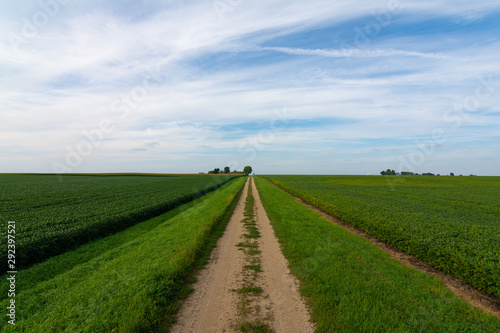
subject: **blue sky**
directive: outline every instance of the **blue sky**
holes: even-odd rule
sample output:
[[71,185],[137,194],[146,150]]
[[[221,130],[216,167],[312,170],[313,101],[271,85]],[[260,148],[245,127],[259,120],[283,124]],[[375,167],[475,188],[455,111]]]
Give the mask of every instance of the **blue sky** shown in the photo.
[[199,172],[226,166],[241,170],[251,164],[257,173],[312,174],[376,174],[388,168],[403,171],[489,175],[500,175],[500,5],[497,1],[414,1],[396,0],[374,1],[258,1],[239,0],[169,1],[86,1],[52,0],[17,2],[9,0],[0,5],[0,172]]

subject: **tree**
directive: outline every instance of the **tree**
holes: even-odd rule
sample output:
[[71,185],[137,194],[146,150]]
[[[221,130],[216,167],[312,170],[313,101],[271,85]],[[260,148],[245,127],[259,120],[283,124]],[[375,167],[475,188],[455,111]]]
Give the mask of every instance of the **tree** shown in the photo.
[[219,174],[220,173],[220,169],[219,168],[215,168],[213,171],[214,174]]
[[227,174],[231,173],[230,172],[230,168],[231,167],[227,166],[224,168],[224,173]]
[[385,171],[381,171],[380,174],[384,176],[387,175],[396,175],[396,174],[395,170],[388,169]]
[[244,173],[248,175],[248,174],[252,173],[253,170],[251,166],[245,166],[243,172]]
[[455,176],[453,172],[452,173],[451,171],[450,176]]

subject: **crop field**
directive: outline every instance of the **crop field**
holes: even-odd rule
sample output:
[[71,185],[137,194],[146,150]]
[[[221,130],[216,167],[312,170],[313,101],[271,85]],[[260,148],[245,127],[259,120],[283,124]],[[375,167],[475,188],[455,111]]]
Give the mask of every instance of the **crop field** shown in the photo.
[[402,264],[368,241],[342,228],[274,186],[262,177],[256,177],[255,181],[262,201],[292,271],[301,282],[303,294],[307,296],[311,305],[312,318],[316,323],[316,332],[500,332],[500,320],[474,308],[449,291],[440,280]]
[[329,213],[391,245],[428,263],[448,274],[456,276],[465,282],[484,292],[500,297],[500,177],[434,177],[412,176],[408,177],[350,176],[268,176],[267,178],[283,189],[324,211]]
[[[94,239],[106,236],[158,215],[214,189],[231,179],[234,176],[163,176],[159,177],[147,176],[72,176],[36,175],[0,175],[0,219],[7,221],[16,221],[17,233],[16,250],[24,255],[17,257],[16,266],[22,268],[77,247]],[[7,249],[2,245],[0,256],[1,264],[7,264]]]
[[[2,313],[0,320],[0,332],[147,332],[169,323],[178,306],[177,302],[187,290],[184,286],[187,273],[192,270],[203,251],[209,251],[216,233],[223,230],[241,193],[245,178],[239,177],[228,182],[230,177],[214,178],[208,177],[67,177],[62,184],[52,184],[55,177],[29,176],[16,179],[11,175],[9,184],[4,178],[3,188],[19,187],[9,193],[32,193],[36,196],[25,201],[25,209],[15,208],[14,201],[10,201],[9,219],[17,218],[19,227],[16,234],[21,237],[29,221],[42,220],[33,231],[32,236],[37,228],[44,231],[39,236],[51,232],[51,221],[64,236],[68,224],[80,224],[90,229],[108,228],[104,219],[92,224],[92,218],[98,216],[94,211],[104,214],[109,210],[108,221],[123,221],[139,217],[144,221],[108,236],[97,239],[19,271],[16,275],[15,298],[7,298],[8,282],[5,275],[1,276],[1,288],[0,307],[6,309],[15,299],[16,309],[15,325],[8,324],[9,317]],[[218,189],[144,222],[145,217],[162,209],[170,208],[220,184]],[[24,257],[26,247],[16,253],[19,258]],[[83,215],[85,223],[72,219]],[[22,210],[35,210],[31,214],[23,215]],[[64,211],[53,218],[50,213],[57,214],[58,209]],[[20,223],[25,216],[33,219]],[[109,205],[102,201],[111,201]],[[83,205],[80,209],[76,203]]]
[[[149,176],[145,175],[66,175],[60,180],[56,175],[0,175],[1,220],[15,222],[16,268],[15,279],[3,269],[0,276],[0,307],[15,314],[15,326],[5,312],[0,318],[0,332],[184,332],[175,324],[182,320],[203,327],[224,324],[212,331],[280,331],[275,324],[297,320],[295,315],[284,316],[278,305],[285,309],[297,309],[297,298],[280,295],[284,286],[297,285],[297,295],[304,297],[304,321],[311,324],[305,332],[381,332],[385,331],[418,332],[500,332],[498,309],[476,308],[453,293],[440,280],[402,264],[365,239],[347,231],[271,184],[268,180],[321,209],[461,279],[483,291],[498,296],[499,276],[499,199],[500,178],[462,177],[275,176],[255,177],[208,175]],[[204,286],[197,295],[222,295],[221,317],[234,310],[236,326],[231,326],[231,317],[213,319],[212,299],[188,301],[200,270],[212,264]],[[181,311],[184,304],[206,304],[208,314],[203,316],[196,310]],[[277,269],[278,257],[285,261],[290,273]],[[237,286],[227,282],[227,272],[233,272]],[[2,241],[2,260],[7,263],[6,247]],[[210,260],[215,247],[216,256],[230,260]],[[283,277],[293,273],[296,282]],[[249,280],[240,281],[243,273],[248,274]],[[8,309],[14,299],[15,310]],[[225,236],[223,249],[218,245]]]

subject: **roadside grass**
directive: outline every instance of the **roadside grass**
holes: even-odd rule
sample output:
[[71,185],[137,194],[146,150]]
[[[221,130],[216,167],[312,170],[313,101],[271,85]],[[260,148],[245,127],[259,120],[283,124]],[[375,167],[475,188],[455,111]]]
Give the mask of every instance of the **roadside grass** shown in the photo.
[[[33,288],[16,292],[16,304],[21,305],[17,308],[16,319],[16,326],[7,325],[7,315],[0,318],[0,332],[150,332],[160,325],[164,326],[165,315],[172,314],[179,308],[177,300],[187,294],[186,279],[196,263],[202,264],[198,259],[203,252],[208,252],[206,245],[217,226],[227,222],[246,178],[238,178],[201,198],[185,211],[170,212],[169,220],[163,223],[159,221],[146,221],[142,231],[139,224],[136,230],[132,229],[128,234],[114,235],[109,244],[104,240],[89,245],[89,253],[75,251],[73,259],[70,253],[63,259],[74,265],[65,271],[63,263],[57,263],[57,257],[52,259],[58,271],[52,278],[31,277],[32,281],[38,281]],[[78,256],[87,260],[81,264],[75,264]],[[6,308],[9,300],[1,300],[0,307]],[[32,274],[40,274],[41,270],[36,270],[34,265]],[[30,279],[28,271],[24,277]],[[100,248],[103,252],[98,256]]]
[[[16,288],[25,292],[35,288],[38,284],[51,279],[95,258],[122,245],[132,241],[141,236],[146,234],[162,224],[170,224],[172,218],[184,211],[204,201],[206,197],[202,197],[172,210],[159,216],[133,226],[121,232],[98,240],[93,241],[74,250],[51,258],[43,262],[26,269],[19,271],[16,278]],[[8,283],[4,283],[6,280],[5,275],[0,276],[1,285],[0,288],[0,300],[7,298]]]
[[385,332],[389,331],[406,332],[500,332],[500,321],[491,315],[479,311],[452,294],[439,280],[400,264],[368,241],[357,236],[330,222],[326,218],[297,202],[291,197],[260,177],[254,177],[259,190],[260,196],[283,250],[285,257],[289,260],[291,270],[301,282],[301,292],[308,298],[312,311],[313,320],[317,323],[317,332]]
[[171,303],[165,312],[162,322],[155,331],[158,332],[166,332],[171,326],[177,322],[177,313],[180,308],[182,301],[186,299],[194,290],[191,286],[197,281],[196,276],[199,270],[203,269],[209,262],[213,250],[217,245],[218,241],[223,235],[243,192],[244,187],[242,183],[235,197],[229,195],[228,199],[233,201],[226,211],[226,213],[221,223],[216,224],[212,232],[205,241],[205,242],[199,250],[199,252],[192,266],[186,271],[185,275],[186,277],[183,285],[179,290],[177,300]]

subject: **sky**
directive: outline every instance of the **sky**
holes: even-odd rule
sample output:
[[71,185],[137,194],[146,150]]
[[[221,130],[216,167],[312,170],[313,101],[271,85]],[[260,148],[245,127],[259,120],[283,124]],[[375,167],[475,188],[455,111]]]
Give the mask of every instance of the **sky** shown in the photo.
[[117,172],[196,173],[229,166],[233,170],[242,170],[248,164],[259,174],[379,174],[381,170],[487,175],[500,175],[500,2],[496,0],[471,1],[459,0],[357,0],[343,1],[321,0],[172,0],[126,1],[55,0],[25,1],[3,0],[0,6],[0,172],[70,173]]

